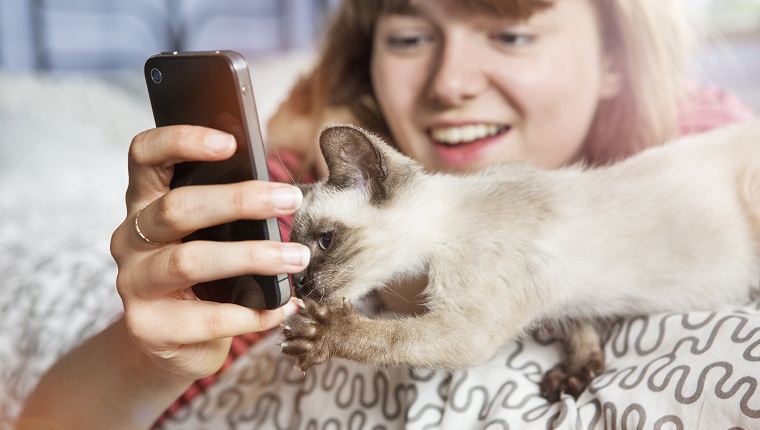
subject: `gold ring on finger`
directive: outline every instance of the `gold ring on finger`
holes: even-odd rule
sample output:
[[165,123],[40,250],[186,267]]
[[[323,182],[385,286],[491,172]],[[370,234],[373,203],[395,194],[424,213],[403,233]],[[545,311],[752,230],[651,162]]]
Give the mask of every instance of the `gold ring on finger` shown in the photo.
[[144,208],[143,206],[136,214],[134,226],[137,233],[141,239],[150,244],[160,246],[169,244],[166,242],[157,242],[152,240],[145,236],[145,235],[141,230],[139,224],[139,218],[141,213]]

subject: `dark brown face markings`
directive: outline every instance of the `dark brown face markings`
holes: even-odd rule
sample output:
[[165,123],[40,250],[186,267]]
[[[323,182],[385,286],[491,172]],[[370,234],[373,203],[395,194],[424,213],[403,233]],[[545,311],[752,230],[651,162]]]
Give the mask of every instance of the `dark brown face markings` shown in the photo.
[[325,128],[320,137],[320,147],[327,163],[329,172],[328,185],[338,190],[364,187],[370,190],[371,199],[386,200],[388,192],[384,183],[387,176],[386,160],[374,143],[364,132],[348,126]]
[[305,198],[303,207],[295,215],[290,240],[309,246],[312,253],[310,264],[305,271],[294,276],[298,297],[309,295],[328,298],[332,292],[350,284],[362,267],[371,267],[372,262],[364,261],[372,255],[362,241],[364,237],[360,228],[352,229],[337,219],[316,216],[309,207],[318,201],[321,208],[329,205],[330,194],[365,192],[367,197],[366,204],[378,207],[394,205],[395,195],[403,192],[405,184],[413,182],[413,178],[422,171],[417,163],[399,154],[392,148],[377,138],[351,126],[338,126],[325,129],[320,136],[320,146],[328,166],[328,179],[309,188],[309,195]]
[[300,297],[311,297],[315,294],[319,298],[328,297],[336,288],[349,282],[353,274],[351,268],[358,265],[353,263],[363,255],[362,236],[358,229],[351,228],[340,222],[325,220],[318,221],[304,215],[299,221],[294,223],[294,228],[291,239],[309,247],[312,252],[311,260],[306,270],[294,276],[296,294]]

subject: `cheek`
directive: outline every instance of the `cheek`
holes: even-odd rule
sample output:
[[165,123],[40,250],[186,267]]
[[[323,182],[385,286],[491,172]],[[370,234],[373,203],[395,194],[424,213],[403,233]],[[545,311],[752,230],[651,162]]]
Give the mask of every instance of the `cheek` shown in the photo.
[[407,153],[409,142],[413,140],[415,114],[417,114],[417,103],[423,95],[426,79],[426,65],[425,61],[399,58],[381,54],[372,58],[371,69],[371,77],[374,94],[391,131],[402,150]]
[[373,89],[378,102],[386,115],[390,115],[401,116],[396,112],[403,111],[408,112],[411,108],[414,98],[412,93],[414,89],[414,82],[416,78],[416,73],[408,67],[406,67],[404,62],[392,59],[382,55],[379,55],[373,59],[371,66],[371,77]]
[[[510,93],[515,94],[516,102],[526,114],[543,113],[562,110],[569,114],[580,106],[584,106],[587,112],[589,105],[595,106],[599,98],[600,65],[594,57],[564,48],[554,50],[523,64],[516,64],[509,68],[504,70],[501,77],[502,87],[511,89]],[[571,52],[579,53],[570,55]]]
[[590,58],[574,58],[565,52],[552,53],[527,65],[515,65],[505,70],[500,77],[500,84],[504,92],[510,95],[519,113],[520,123],[517,131],[521,140],[526,161],[543,167],[554,168],[572,161],[583,145],[594,117],[599,98],[599,69],[594,67]]

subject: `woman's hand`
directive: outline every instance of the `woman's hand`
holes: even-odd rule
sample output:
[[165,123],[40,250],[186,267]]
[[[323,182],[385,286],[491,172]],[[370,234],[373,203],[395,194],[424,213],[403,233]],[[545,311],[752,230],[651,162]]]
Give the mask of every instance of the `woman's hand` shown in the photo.
[[[146,131],[134,138],[129,151],[129,186],[126,193],[127,217],[114,233],[111,242],[111,252],[118,265],[117,287],[124,304],[126,325],[134,343],[163,369],[192,381],[211,374],[220,368],[228,353],[232,336],[271,328],[298,309],[293,300],[281,308],[270,311],[255,310],[239,306],[198,300],[190,288],[197,283],[251,273],[270,275],[301,272],[309,262],[309,249],[299,244],[264,241],[216,242],[197,241],[182,243],[181,238],[198,229],[240,219],[261,219],[292,214],[300,205],[302,197],[298,188],[286,184],[252,181],[226,185],[190,186],[169,190],[174,164],[184,161],[212,161],[226,159],[234,154],[236,143],[232,135],[205,128],[186,126],[171,126]],[[134,222],[139,211],[139,233]]]

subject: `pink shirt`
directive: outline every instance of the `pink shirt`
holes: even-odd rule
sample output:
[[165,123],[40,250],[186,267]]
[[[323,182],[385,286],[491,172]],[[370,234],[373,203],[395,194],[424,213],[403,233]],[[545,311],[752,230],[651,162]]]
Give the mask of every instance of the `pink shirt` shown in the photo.
[[678,120],[680,136],[702,132],[735,122],[749,120],[755,117],[755,113],[745,105],[732,93],[714,85],[708,85],[700,86],[692,85],[685,103],[680,107]]

